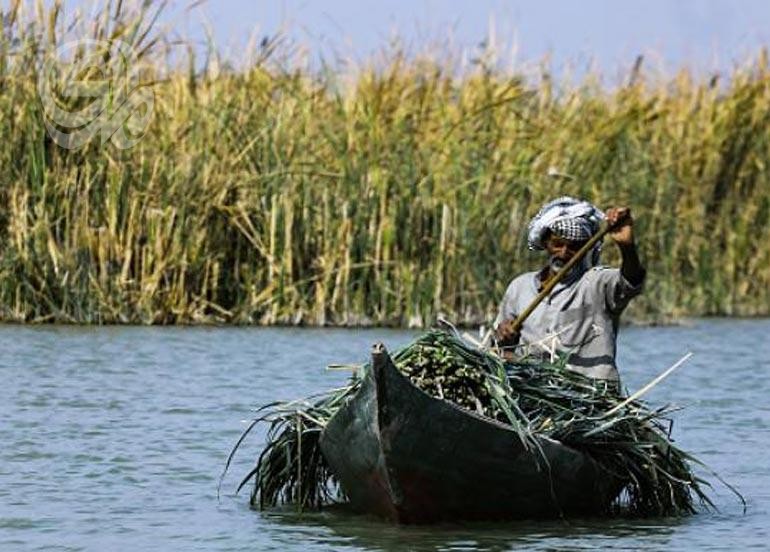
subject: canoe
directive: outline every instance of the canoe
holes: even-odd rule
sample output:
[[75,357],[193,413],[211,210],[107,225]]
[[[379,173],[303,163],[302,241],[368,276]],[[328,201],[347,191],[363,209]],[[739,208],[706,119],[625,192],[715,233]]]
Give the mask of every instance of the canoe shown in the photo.
[[319,439],[322,452],[354,509],[399,523],[428,523],[440,521],[524,519],[596,515],[604,512],[620,492],[623,484],[588,455],[545,436],[535,436],[537,446],[524,445],[512,427],[469,411],[449,402],[426,394],[398,371],[382,343],[372,349],[372,359],[359,389],[329,421]]

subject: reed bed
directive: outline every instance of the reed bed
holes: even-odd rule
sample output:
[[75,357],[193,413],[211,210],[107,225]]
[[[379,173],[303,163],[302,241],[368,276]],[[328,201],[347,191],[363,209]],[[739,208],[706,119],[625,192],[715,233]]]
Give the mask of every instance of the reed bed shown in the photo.
[[[765,167],[770,153],[770,72],[765,51],[725,76],[695,77],[685,69],[670,77],[654,76],[638,64],[626,83],[604,88],[594,74],[577,83],[560,82],[545,71],[539,76],[506,73],[481,54],[477,63],[462,69],[436,56],[407,56],[394,49],[384,61],[351,68],[316,70],[304,64],[276,39],[263,41],[250,62],[235,70],[214,51],[204,63],[171,44],[154,25],[158,3],[105,2],[98,17],[79,20],[59,5],[11,1],[0,18],[0,318],[9,321],[99,323],[378,324],[426,326],[442,315],[468,325],[490,319],[510,278],[540,262],[525,249],[525,223],[544,201],[564,193],[586,197],[600,205],[629,204],[636,215],[640,249],[650,273],[646,292],[631,308],[630,317],[655,320],[685,315],[767,315],[770,308],[770,181]],[[125,41],[138,55],[144,82],[156,95],[149,128],[134,147],[125,150],[95,141],[78,150],[62,149],[47,134],[37,86],[42,64],[73,36]],[[575,176],[574,180],[549,176],[550,167]],[[610,246],[607,262],[618,261]]]
[[[703,488],[710,485],[693,472],[692,464],[705,468],[698,460],[672,443],[669,416],[674,409],[668,405],[653,409],[637,398],[620,396],[617,388],[565,368],[565,359],[552,363],[540,361],[505,362],[494,353],[477,348],[446,332],[434,330],[426,333],[392,357],[397,368],[426,393],[509,425],[522,442],[536,456],[542,454],[538,438],[549,437],[590,455],[620,482],[618,496],[606,504],[607,515],[658,516],[694,514],[701,508],[714,507]],[[271,423],[265,445],[252,470],[241,481],[238,490],[253,480],[251,504],[261,509],[279,504],[294,504],[300,509],[321,507],[344,496],[320,449],[319,436],[333,415],[359,388],[360,380],[355,376],[347,386],[326,394],[320,400],[267,404],[236,444],[227,462],[226,471],[234,454],[248,434],[262,421]]]

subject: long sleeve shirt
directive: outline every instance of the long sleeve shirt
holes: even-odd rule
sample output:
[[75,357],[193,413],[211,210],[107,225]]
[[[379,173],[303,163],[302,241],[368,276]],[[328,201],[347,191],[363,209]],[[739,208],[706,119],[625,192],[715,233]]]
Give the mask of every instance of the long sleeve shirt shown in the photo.
[[[547,298],[541,302],[525,322],[521,330],[518,353],[553,357],[558,354],[569,354],[568,367],[591,377],[620,382],[615,360],[616,354],[616,342],[620,316],[630,300],[641,292],[643,281],[634,286],[625,279],[618,268],[594,267],[576,277],[558,284]],[[495,328],[504,320],[513,319],[533,301],[539,292],[541,277],[539,272],[529,272],[516,277],[509,285],[500,305]]]

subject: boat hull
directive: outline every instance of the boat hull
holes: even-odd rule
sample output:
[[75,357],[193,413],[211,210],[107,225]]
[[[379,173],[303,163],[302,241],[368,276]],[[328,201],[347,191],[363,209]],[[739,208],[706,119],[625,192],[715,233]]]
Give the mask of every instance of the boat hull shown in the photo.
[[352,505],[357,510],[402,523],[426,523],[439,521],[550,518],[568,515],[593,515],[603,512],[620,490],[619,482],[589,456],[546,437],[536,437],[537,446],[525,446],[512,427],[467,411],[449,402],[429,396],[417,387],[395,367],[383,345],[374,346],[370,368],[363,376],[361,388],[331,419],[321,436],[321,449]]

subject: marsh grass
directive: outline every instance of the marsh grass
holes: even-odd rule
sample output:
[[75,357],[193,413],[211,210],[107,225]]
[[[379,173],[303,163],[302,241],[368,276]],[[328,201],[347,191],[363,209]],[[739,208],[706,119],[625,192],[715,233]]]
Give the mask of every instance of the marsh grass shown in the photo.
[[[78,21],[58,7],[12,1],[2,16],[0,49],[0,316],[3,320],[102,323],[386,324],[419,326],[431,324],[440,313],[460,323],[489,321],[510,278],[539,261],[526,251],[524,230],[527,219],[549,198],[566,193],[587,197],[600,205],[630,204],[637,218],[638,241],[650,275],[645,294],[631,306],[631,318],[660,319],[685,315],[753,315],[770,313],[770,183],[766,169],[770,132],[770,73],[765,52],[725,77],[699,79],[684,70],[669,78],[651,78],[638,66],[631,83],[607,89],[593,75],[576,84],[561,84],[547,74],[534,80],[503,72],[482,61],[461,73],[435,56],[409,57],[393,51],[385,63],[360,66],[354,72],[308,69],[270,40],[244,68],[232,69],[212,55],[205,63],[182,57],[154,27],[156,4],[106,2],[99,17]],[[77,152],[59,148],[46,134],[36,80],[43,60],[72,35],[125,40],[140,56],[143,77],[156,94],[150,126],[138,144],[127,151],[93,142]],[[549,167],[578,177],[574,180],[547,177]],[[606,261],[618,262],[611,246]]]

